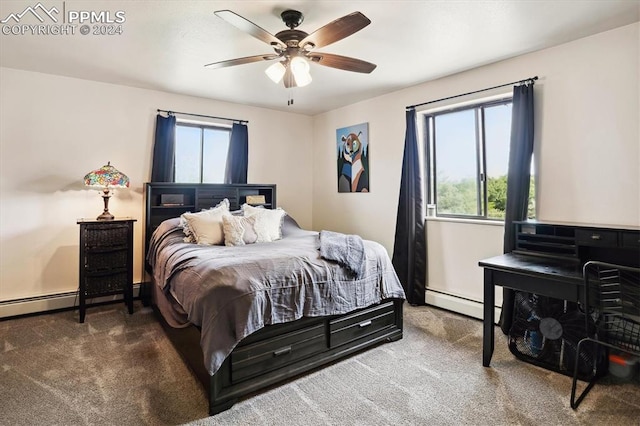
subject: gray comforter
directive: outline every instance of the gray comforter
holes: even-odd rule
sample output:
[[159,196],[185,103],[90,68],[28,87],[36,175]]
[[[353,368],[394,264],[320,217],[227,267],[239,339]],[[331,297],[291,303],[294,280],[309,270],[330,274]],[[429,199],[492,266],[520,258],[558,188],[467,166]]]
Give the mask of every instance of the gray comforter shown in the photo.
[[283,227],[283,239],[274,242],[232,247],[222,246],[202,246],[183,242],[184,235],[177,219],[167,220],[158,227],[151,239],[147,260],[153,269],[154,282],[177,300],[188,315],[189,322],[201,327],[201,344],[209,373],[214,374],[231,351],[243,338],[267,325],[293,321],[304,316],[323,316],[341,314],[377,303],[386,298],[406,298],[385,249],[378,243],[364,240],[366,261],[363,273],[355,280],[351,272],[338,263],[320,257],[318,233],[300,229],[292,219],[286,218]]

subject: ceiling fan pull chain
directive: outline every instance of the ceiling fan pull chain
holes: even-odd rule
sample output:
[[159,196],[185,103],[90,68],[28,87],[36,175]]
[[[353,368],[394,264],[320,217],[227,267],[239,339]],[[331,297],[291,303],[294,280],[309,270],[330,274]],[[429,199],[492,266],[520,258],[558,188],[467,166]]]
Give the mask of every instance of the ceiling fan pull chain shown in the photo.
[[287,105],[290,106],[294,104],[294,91],[295,87],[292,86],[287,89],[288,97]]

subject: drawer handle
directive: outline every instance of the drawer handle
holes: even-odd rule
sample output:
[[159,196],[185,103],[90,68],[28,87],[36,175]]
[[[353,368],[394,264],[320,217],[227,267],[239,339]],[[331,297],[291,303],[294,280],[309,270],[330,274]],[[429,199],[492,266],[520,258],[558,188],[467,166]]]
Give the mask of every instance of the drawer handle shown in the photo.
[[601,238],[602,237],[598,234],[593,234],[591,237],[591,239],[596,240],[600,240]]
[[361,329],[362,328],[366,327],[372,324],[372,321],[370,320],[363,322],[358,325]]
[[273,355],[277,357],[291,352],[291,346],[287,346],[279,349],[273,352]]

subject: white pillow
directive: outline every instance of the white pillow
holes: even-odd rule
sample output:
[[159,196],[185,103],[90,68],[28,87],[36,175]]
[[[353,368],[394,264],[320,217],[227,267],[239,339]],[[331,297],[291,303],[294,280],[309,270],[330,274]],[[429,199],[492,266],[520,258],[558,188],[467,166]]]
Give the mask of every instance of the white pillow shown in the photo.
[[257,241],[257,236],[254,228],[256,220],[256,216],[247,217],[230,215],[226,215],[222,217],[224,234],[224,241],[226,246],[235,246],[239,245],[252,244]]
[[254,227],[257,237],[257,242],[270,242],[278,240],[282,238],[282,232],[281,230],[284,217],[286,213],[283,209],[279,208],[273,210],[255,207],[243,203],[242,208],[245,216],[250,217],[256,216],[256,220]]
[[222,216],[229,215],[229,199],[225,199],[216,206],[208,210],[203,210],[198,213],[185,213],[181,215],[181,222],[185,236],[184,241],[189,242],[206,245],[222,244],[224,241],[224,236],[222,224]]

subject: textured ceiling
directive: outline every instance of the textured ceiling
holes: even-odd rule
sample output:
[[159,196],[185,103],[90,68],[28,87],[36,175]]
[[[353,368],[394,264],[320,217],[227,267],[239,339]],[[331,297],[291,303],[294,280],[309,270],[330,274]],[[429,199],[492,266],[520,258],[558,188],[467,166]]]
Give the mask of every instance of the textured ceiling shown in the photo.
[[[449,1],[75,1],[40,1],[46,10],[56,7],[67,19],[70,11],[108,12],[113,20],[117,11],[123,11],[122,34],[105,35],[81,34],[78,25],[73,35],[26,35],[5,34],[7,26],[40,24],[34,15],[26,13],[17,20],[11,18],[39,1],[0,1],[0,19],[7,20],[0,35],[0,65],[7,67],[159,90],[312,115],[472,68],[563,43],[635,22],[640,19],[640,1],[625,0]],[[370,75],[337,70],[313,64],[310,69],[314,80],[309,86],[288,90],[270,81],[263,72],[271,62],[261,62],[220,69],[203,68],[206,63],[272,52],[270,47],[215,16],[213,11],[223,9],[230,9],[273,34],[286,28],[279,15],[284,9],[295,9],[304,13],[305,18],[299,29],[309,33],[338,18],[354,11],[360,11],[373,21],[370,25],[349,37],[318,50],[362,59],[379,65]],[[286,105],[291,94],[296,102],[291,106]],[[43,16],[46,25],[52,23]]]

